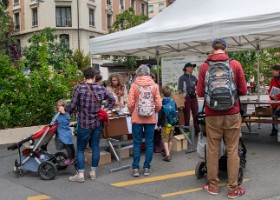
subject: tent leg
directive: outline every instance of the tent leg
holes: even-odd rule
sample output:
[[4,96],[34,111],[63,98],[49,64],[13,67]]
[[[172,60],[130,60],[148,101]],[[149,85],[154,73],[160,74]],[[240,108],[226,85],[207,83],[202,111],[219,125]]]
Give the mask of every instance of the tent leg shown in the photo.
[[258,87],[257,94],[257,101],[260,101],[260,61],[259,54],[260,48],[258,43],[257,45],[256,51],[257,61],[257,89]]
[[158,86],[160,83],[160,79],[159,76],[160,78],[159,69],[159,58],[160,60],[158,49],[156,53],[157,67],[157,82]]

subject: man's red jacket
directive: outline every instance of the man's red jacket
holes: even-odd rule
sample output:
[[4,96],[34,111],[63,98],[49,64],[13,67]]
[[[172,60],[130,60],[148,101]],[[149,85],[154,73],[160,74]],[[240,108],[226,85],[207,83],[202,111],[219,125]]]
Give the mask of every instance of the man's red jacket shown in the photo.
[[[237,88],[238,94],[239,96],[244,95],[246,95],[247,91],[247,87],[246,80],[245,78],[243,69],[241,65],[238,61],[234,60],[233,60],[231,61],[230,62],[230,66],[233,71]],[[205,85],[205,75],[208,68],[208,63],[206,62],[201,65],[201,67],[199,73],[198,82],[196,90],[199,97],[204,97]],[[213,110],[209,108],[205,104],[205,110],[206,116],[230,115],[240,112],[240,109],[239,102],[237,102],[232,109],[225,111],[219,111]],[[215,54],[208,56],[207,61],[225,61],[229,59],[228,55],[224,53],[218,53],[220,54]]]

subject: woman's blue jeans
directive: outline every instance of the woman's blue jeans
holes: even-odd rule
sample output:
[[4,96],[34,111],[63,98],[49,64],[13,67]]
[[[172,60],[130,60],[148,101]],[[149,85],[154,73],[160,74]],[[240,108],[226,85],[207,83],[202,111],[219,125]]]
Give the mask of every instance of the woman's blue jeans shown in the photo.
[[145,142],[145,147],[146,147],[145,151],[145,155],[144,168],[150,168],[153,157],[153,150],[154,142],[153,144],[154,136],[154,132],[155,124],[134,124],[136,123],[132,124],[133,144],[133,159],[132,168],[135,169],[139,169],[139,165],[141,153],[141,147],[143,135],[144,132]]
[[86,147],[88,143],[89,138],[91,138],[92,158],[92,169],[96,169],[98,166],[98,165],[100,158],[100,144],[99,146],[100,141],[100,137],[103,129],[103,125],[99,126],[94,129],[84,129],[80,127],[78,128],[77,135],[77,164],[78,172],[84,172],[85,170],[85,166],[84,161],[85,163],[85,158],[84,154]]

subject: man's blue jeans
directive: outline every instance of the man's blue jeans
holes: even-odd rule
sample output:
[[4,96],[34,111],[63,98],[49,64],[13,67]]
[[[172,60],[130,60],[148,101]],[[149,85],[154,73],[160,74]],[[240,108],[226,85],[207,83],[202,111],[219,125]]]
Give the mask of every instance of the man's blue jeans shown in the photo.
[[134,124],[136,123],[132,124],[133,144],[133,159],[132,168],[135,169],[139,169],[139,165],[141,153],[141,147],[143,135],[143,131],[144,129],[145,145],[146,148],[145,153],[145,157],[144,168],[150,168],[151,166],[151,162],[153,158],[153,148],[154,142],[153,144],[154,136],[154,132],[155,124]]
[[99,145],[100,141],[100,137],[103,129],[103,125],[99,126],[94,129],[84,129],[80,127],[78,128],[77,135],[77,167],[79,172],[84,172],[85,170],[84,164],[85,158],[84,154],[89,138],[91,138],[92,157],[92,169],[96,169],[98,166],[98,165],[100,158],[100,147]]

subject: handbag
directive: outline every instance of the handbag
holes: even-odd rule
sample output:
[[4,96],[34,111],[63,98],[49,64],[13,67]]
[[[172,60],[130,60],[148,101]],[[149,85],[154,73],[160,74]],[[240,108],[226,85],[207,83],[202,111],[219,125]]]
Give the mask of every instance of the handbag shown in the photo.
[[93,97],[93,100],[96,102],[100,109],[97,114],[97,115],[99,119],[103,124],[105,126],[109,126],[109,118],[108,113],[104,110],[101,109],[101,105],[100,104],[96,98],[94,94],[90,88],[88,84],[86,84],[89,90]]

